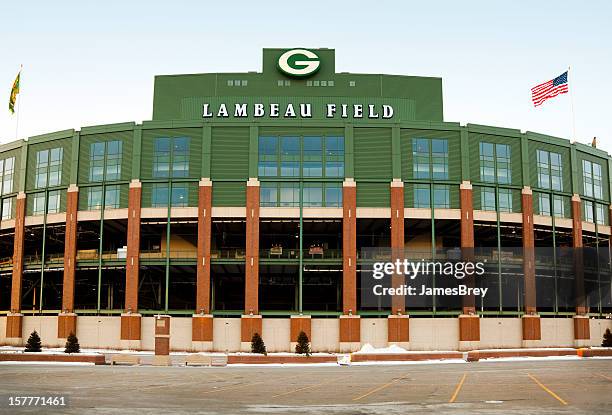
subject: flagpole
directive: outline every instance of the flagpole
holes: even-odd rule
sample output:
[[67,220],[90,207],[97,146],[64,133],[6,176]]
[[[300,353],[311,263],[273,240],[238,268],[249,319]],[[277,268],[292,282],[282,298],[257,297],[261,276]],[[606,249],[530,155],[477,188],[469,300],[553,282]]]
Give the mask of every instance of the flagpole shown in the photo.
[[568,85],[570,96],[570,105],[572,124],[572,141],[575,142],[577,141],[576,132],[575,118],[574,107],[573,86],[573,82],[571,87],[569,87],[569,78],[571,66],[568,66]]
[[17,101],[16,103],[17,107],[16,113],[16,129],[15,140],[18,140],[19,122],[19,116],[21,105],[21,100],[23,99],[23,95],[21,91],[21,75],[23,67],[22,63],[20,66],[19,75],[19,95],[21,95]]

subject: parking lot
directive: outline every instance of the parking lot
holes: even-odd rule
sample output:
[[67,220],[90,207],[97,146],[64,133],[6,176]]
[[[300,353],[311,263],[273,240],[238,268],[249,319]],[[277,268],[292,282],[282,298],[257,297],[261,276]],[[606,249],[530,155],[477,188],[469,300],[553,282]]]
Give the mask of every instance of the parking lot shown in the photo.
[[[177,367],[164,368],[145,366],[137,367],[30,365],[0,365],[0,391],[3,413],[113,413],[132,414],[176,412],[180,413],[229,414],[402,414],[406,413],[483,414],[564,414],[612,413],[612,359],[574,360],[393,365],[341,367],[337,366],[237,367],[215,368]],[[8,396],[59,396],[67,396],[67,406],[63,408],[17,408],[8,406]]]

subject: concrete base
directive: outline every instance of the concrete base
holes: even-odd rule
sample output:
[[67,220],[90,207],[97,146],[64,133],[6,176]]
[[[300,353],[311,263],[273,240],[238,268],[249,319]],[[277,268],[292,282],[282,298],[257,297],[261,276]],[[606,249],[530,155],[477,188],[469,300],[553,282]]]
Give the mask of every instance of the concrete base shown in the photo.
[[139,340],[120,340],[120,348],[123,350],[143,350],[142,347],[142,342]]
[[409,315],[389,315],[387,320],[388,324],[388,340],[389,344],[405,343],[409,343],[410,339],[409,326]]
[[587,347],[591,347],[591,343],[590,340],[586,339],[581,339],[579,340],[574,340],[574,347],[579,348]]
[[58,339],[66,339],[71,333],[76,334],[77,315],[74,313],[60,313],[58,316],[58,336],[57,334]]
[[463,351],[477,350],[478,349],[480,345],[480,341],[459,341],[458,350]]
[[[240,345],[240,351],[243,352],[251,352],[251,343],[250,341],[248,342],[241,342]],[[264,342],[265,344],[265,341]]]
[[193,351],[200,352],[206,352],[213,351],[213,342],[211,341],[193,341],[192,343],[192,347]]
[[532,341],[541,340],[541,326],[540,317],[536,315],[524,315],[521,320],[522,322],[522,341]]
[[123,340],[141,340],[141,315],[137,313],[125,313],[121,315],[121,334],[120,338],[123,342]]
[[590,340],[590,326],[589,317],[584,315],[573,315],[574,336],[574,340]]
[[17,313],[8,313],[6,319],[6,336],[7,340],[11,338],[18,339],[22,339],[22,334],[23,314]]
[[169,355],[155,355],[152,364],[154,366],[171,366],[172,364],[171,359]]
[[213,342],[213,315],[192,315],[192,342]]
[[340,342],[339,345],[339,352],[342,353],[356,352],[356,351],[360,350],[361,346],[361,342]]
[[542,341],[540,340],[523,340],[521,344],[521,347],[526,348],[538,348],[542,347]]
[[395,345],[402,348],[406,350],[410,350],[410,342],[389,342],[389,346],[394,345]]
[[340,318],[340,325],[339,340],[340,344],[345,343],[360,343],[361,339],[361,325],[360,316],[350,315],[341,315]]

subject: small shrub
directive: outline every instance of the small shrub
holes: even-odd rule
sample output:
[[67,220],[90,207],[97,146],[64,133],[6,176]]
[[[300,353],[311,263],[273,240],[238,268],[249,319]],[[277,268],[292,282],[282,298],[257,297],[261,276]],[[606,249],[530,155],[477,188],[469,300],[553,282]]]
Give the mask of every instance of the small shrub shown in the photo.
[[297,338],[297,343],[295,347],[295,350],[296,354],[305,354],[306,356],[310,356],[311,352],[310,348],[309,339],[305,332],[301,330]]
[[78,339],[75,334],[71,332],[67,338],[67,341],[65,345],[65,353],[80,353],[80,346],[78,342]]
[[252,337],[251,344],[251,349],[252,353],[262,354],[267,355],[265,344],[262,338],[259,334],[260,333],[254,333]]
[[42,352],[41,344],[41,340],[37,332],[33,331],[29,337],[29,338],[26,344],[25,351],[26,352]]

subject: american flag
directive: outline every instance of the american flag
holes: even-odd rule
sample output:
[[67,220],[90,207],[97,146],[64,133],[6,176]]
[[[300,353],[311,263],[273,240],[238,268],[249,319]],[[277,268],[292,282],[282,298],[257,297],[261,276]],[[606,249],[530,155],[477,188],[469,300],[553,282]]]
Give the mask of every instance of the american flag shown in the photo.
[[553,79],[543,83],[536,86],[531,89],[532,95],[532,99],[534,106],[538,106],[548,99],[568,92],[568,71]]

